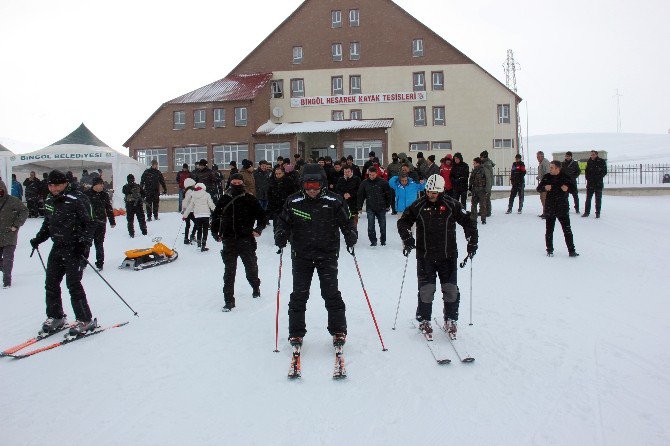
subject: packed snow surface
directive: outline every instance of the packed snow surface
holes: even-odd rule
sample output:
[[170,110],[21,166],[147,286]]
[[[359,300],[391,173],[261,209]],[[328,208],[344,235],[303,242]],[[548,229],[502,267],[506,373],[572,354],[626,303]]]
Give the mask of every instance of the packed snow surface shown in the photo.
[[[342,249],[339,268],[340,288],[347,304],[348,340],[345,348],[348,376],[344,381],[331,380],[334,358],[317,278],[313,282],[302,361],[303,377],[297,381],[288,381],[287,304],[292,284],[290,255],[285,254],[281,287],[279,353],[275,353],[275,310],[279,261],[269,228],[258,242],[263,297],[253,300],[240,261],[236,286],[237,307],[230,313],[221,313],[223,267],[216,242],[206,254],[181,243],[179,214],[162,214],[160,220],[149,223],[149,236],[129,239],[123,219],[107,231],[105,277],[140,314],[135,318],[89,267],[83,276],[91,307],[102,326],[130,320],[129,325],[21,360],[0,357],[0,444],[9,446],[59,443],[107,445],[295,445],[306,444],[347,445],[432,444],[497,445],[670,445],[670,306],[667,267],[670,242],[667,234],[670,197],[603,197],[602,219],[571,217],[579,258],[568,258],[559,224],[555,236],[556,257],[545,257],[543,220],[538,219],[539,197],[530,196],[522,214],[505,215],[506,200],[494,200],[494,214],[480,230],[479,250],[472,264],[473,326],[469,326],[470,266],[460,271],[461,307],[460,330],[477,361],[461,365],[440,331],[435,341],[455,362],[437,366],[420,335],[410,328],[416,305],[416,259],[410,256],[396,331],[392,330],[405,262],[395,227],[396,216],[388,215],[389,246],[369,247],[365,217],[359,223],[358,263],[388,351],[382,351],[351,256]],[[29,241],[41,222],[33,218],[21,229],[11,289],[0,290],[0,344],[3,349],[33,336],[44,320],[44,273],[37,255],[29,259]],[[140,272],[117,269],[127,249],[151,246],[156,235],[171,246],[177,235],[178,261]],[[73,318],[64,282],[65,311]],[[436,298],[433,315],[441,316],[442,303]],[[462,259],[466,244],[458,228]],[[49,241],[40,248],[45,259],[49,251]]]

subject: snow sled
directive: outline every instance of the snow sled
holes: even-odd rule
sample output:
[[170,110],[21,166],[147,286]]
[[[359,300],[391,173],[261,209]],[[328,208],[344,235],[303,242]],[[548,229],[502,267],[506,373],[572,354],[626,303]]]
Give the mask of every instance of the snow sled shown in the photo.
[[178,258],[178,252],[169,248],[160,242],[162,239],[158,237],[151,240],[156,243],[153,247],[142,249],[135,249],[124,252],[126,257],[118,269],[132,268],[137,271],[169,263]]

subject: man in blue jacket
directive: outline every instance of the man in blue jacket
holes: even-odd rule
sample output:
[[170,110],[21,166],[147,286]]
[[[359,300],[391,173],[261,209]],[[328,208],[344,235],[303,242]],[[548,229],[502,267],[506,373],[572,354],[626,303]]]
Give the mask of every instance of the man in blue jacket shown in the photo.
[[399,176],[395,176],[390,179],[389,182],[390,187],[395,191],[395,208],[398,212],[402,212],[417,199],[419,192],[425,190],[425,183],[419,183],[415,182],[405,174],[401,173]]

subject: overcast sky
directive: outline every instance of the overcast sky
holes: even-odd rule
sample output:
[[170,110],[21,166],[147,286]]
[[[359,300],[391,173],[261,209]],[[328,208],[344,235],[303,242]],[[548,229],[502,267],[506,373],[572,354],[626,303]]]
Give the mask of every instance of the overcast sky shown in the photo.
[[[225,76],[303,1],[299,0],[191,1],[0,0],[0,137],[46,145],[56,141],[84,122],[99,138],[119,150],[123,143],[162,103]],[[526,106],[530,134],[589,132],[617,132],[616,89],[620,91],[622,132],[636,133],[666,133],[670,127],[670,0],[565,0],[521,1],[395,0],[401,6],[504,83],[503,63],[508,49],[512,49],[521,69],[517,74],[518,93],[521,97],[522,131],[526,135]]]

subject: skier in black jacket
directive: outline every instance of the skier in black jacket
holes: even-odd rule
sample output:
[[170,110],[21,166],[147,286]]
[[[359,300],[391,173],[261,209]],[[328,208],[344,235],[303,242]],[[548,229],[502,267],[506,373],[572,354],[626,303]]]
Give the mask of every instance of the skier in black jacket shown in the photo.
[[358,192],[361,183],[361,179],[355,176],[351,167],[351,166],[346,165],[343,170],[343,177],[339,179],[335,187],[335,192],[344,198],[349,208],[350,213],[353,215],[355,224],[357,227],[360,210],[357,203]]
[[160,196],[159,186],[162,186],[163,194],[167,194],[167,187],[163,176],[161,172],[158,168],[158,164],[157,160],[152,160],[151,167],[145,170],[141,177],[140,186],[143,191],[146,207],[147,217],[147,221],[152,221],[152,214],[155,219],[158,220],[158,216]]
[[581,169],[578,162],[573,159],[572,152],[568,151],[565,156],[565,159],[562,164],[562,171],[571,181],[570,187],[569,194],[573,196],[574,204],[575,213],[579,213],[579,198],[577,184],[577,179],[581,174]]
[[93,239],[95,229],[90,202],[85,195],[77,191],[69,189],[66,177],[61,171],[53,170],[48,177],[49,195],[45,203],[45,215],[43,223],[35,238],[29,241],[34,250],[50,237],[54,243],[47,260],[45,285],[46,293],[46,308],[47,318],[42,327],[42,332],[51,332],[61,329],[67,322],[62,303],[60,285],[64,275],[71,298],[72,307],[76,317],[76,322],[69,330],[70,336],[76,336],[95,329],[97,325],[91,313],[81,281]]
[[392,195],[392,191],[387,181],[384,180],[378,176],[378,171],[376,167],[370,167],[368,170],[368,178],[362,181],[357,196],[357,208],[362,209],[364,202],[367,200],[366,209],[368,224],[368,236],[372,246],[377,246],[377,240],[375,224],[375,219],[378,221],[380,230],[380,239],[381,246],[385,246],[386,242],[386,214],[391,205]]
[[592,197],[595,193],[595,202],[596,218],[600,218],[601,205],[602,201],[602,193],[604,186],[603,178],[607,175],[607,168],[605,160],[599,157],[598,156],[598,151],[592,150],[585,171],[587,193],[585,205],[585,211],[582,217],[588,217],[590,213]]
[[549,173],[545,174],[537,188],[537,192],[546,191],[547,195],[545,202],[546,231],[545,236],[547,255],[552,257],[554,252],[553,245],[553,234],[556,218],[561,224],[570,258],[579,256],[575,249],[569,216],[569,209],[568,194],[571,182],[570,178],[561,171],[561,163],[558,161],[551,161],[549,169]]
[[453,157],[453,163],[450,175],[453,193],[454,198],[460,201],[463,208],[466,207],[468,187],[469,171],[469,165],[463,161],[462,153],[456,152]]
[[338,259],[340,248],[340,230],[344,236],[347,248],[352,255],[357,239],[357,232],[347,205],[341,196],[328,191],[326,172],[316,164],[306,164],[303,169],[301,180],[302,190],[288,198],[275,228],[275,244],[282,250],[290,240],[291,248],[293,283],[293,291],[290,296],[289,309],[289,342],[293,345],[301,345],[306,332],[305,313],[312,278],[315,268],[319,277],[322,295],[328,314],[328,331],[333,337],[333,342],[336,346],[344,344],[347,332],[345,305],[338,287]]
[[244,265],[247,279],[253,290],[252,297],[260,297],[260,280],[258,276],[258,266],[256,253],[257,245],[255,238],[260,237],[262,231],[267,225],[266,215],[257,198],[246,192],[242,175],[238,173],[230,176],[230,187],[218,202],[212,216],[211,230],[213,237],[218,241],[223,242],[221,253],[224,265],[224,296],[225,304],[221,311],[229,312],[235,307],[234,286],[237,267],[237,258],[240,257]]
[[518,213],[521,214],[523,209],[524,195],[525,182],[526,168],[524,163],[521,159],[521,155],[517,154],[515,157],[515,161],[512,165],[510,175],[511,190],[509,199],[508,208],[506,214],[511,214],[513,205],[516,196],[519,195],[519,200]]
[[92,180],[91,187],[83,193],[89,198],[93,212],[93,218],[95,223],[94,242],[96,253],[96,266],[99,270],[103,270],[104,258],[104,240],[106,231],[107,219],[112,229],[116,226],[113,208],[111,202],[109,195],[104,189],[103,179],[98,176]]
[[[436,276],[439,276],[440,284],[444,306],[443,314],[446,328],[452,334],[456,333],[460,295],[457,282],[458,247],[456,240],[456,223],[462,226],[467,240],[467,252],[470,257],[475,256],[478,246],[478,235],[476,221],[472,220],[458,201],[444,194],[444,179],[439,175],[432,175],[426,182],[426,195],[413,202],[403,213],[397,224],[398,231],[404,246],[404,253],[407,257],[412,249],[416,249],[418,284],[418,305],[416,315],[423,333],[431,334],[432,301],[436,290]],[[412,227],[416,223],[416,241],[412,235]]]
[[276,223],[276,219],[281,212],[288,197],[297,192],[299,188],[292,176],[288,176],[281,165],[277,165],[274,169],[274,175],[269,179],[268,196],[268,203],[266,211],[267,218],[273,221],[273,227]]
[[130,174],[127,177],[128,183],[122,187],[122,191],[126,207],[127,226],[130,237],[133,238],[135,234],[134,225],[134,218],[137,217],[137,218],[142,235],[147,235],[147,228],[144,213],[142,206],[143,202],[143,192],[140,186],[135,181],[134,175]]

